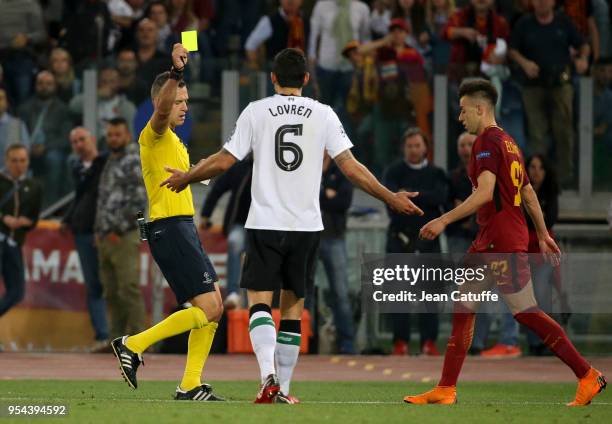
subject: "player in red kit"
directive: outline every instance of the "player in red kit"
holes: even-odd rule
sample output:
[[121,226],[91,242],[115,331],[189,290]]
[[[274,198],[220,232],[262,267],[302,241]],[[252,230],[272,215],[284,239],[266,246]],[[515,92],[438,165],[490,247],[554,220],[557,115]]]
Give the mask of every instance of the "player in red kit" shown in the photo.
[[[512,138],[502,129],[496,125],[494,110],[498,95],[493,85],[485,79],[474,79],[462,82],[459,92],[461,110],[459,118],[467,131],[478,136],[473,146],[468,173],[473,185],[473,192],[463,203],[440,217],[429,222],[420,230],[420,236],[425,239],[434,239],[451,223],[477,212],[477,219],[480,229],[468,253],[483,254],[488,265],[497,265],[494,281],[516,320],[530,329],[566,364],[572,369],[578,379],[578,386],[575,399],[569,406],[579,406],[588,405],[596,394],[606,387],[606,381],[602,373],[591,367],[577,351],[559,324],[538,308],[534,295],[527,257],[528,231],[522,208],[526,209],[535,224],[541,253],[554,263],[558,263],[560,250],[548,233],[536,194],[529,181],[521,152]],[[472,340],[475,312],[475,305],[456,303],[453,318],[453,326],[446,350],[442,375],[437,387],[423,394],[405,397],[404,402],[414,404],[456,404],[456,385],[461,368]]]

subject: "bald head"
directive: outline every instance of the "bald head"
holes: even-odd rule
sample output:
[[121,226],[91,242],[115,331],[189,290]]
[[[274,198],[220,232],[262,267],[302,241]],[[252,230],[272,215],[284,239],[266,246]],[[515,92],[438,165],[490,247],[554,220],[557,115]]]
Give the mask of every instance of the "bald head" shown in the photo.
[[458,137],[457,142],[457,148],[459,157],[464,166],[468,164],[470,159],[472,147],[476,138],[476,135],[468,133],[469,132],[464,132]]
[[81,161],[87,162],[93,160],[98,154],[95,136],[87,129],[81,126],[74,128],[70,133],[69,137],[71,146],[74,153],[78,156]]

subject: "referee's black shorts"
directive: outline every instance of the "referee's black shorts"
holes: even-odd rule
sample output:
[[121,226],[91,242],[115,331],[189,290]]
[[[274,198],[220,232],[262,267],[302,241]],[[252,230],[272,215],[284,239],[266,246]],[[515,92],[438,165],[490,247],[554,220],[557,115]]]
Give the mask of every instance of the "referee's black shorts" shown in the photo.
[[249,290],[260,291],[273,291],[279,289],[292,290],[298,298],[304,298],[306,287],[313,282],[318,248],[321,232],[284,231],[247,229],[247,243],[246,256],[241,281],[241,287]]
[[153,257],[174,293],[179,304],[185,303],[197,295],[215,291],[214,283],[219,280],[210,260],[204,251],[201,243],[192,216],[175,216],[154,221],[148,224],[149,234],[148,239],[151,252]]

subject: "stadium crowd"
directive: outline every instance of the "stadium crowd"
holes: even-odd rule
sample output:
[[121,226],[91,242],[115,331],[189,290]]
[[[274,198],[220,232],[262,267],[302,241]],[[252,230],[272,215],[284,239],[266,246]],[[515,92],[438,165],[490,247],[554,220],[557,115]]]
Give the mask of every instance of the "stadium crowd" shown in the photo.
[[[287,47],[298,47],[307,53],[313,78],[305,94],[334,107],[354,145],[355,156],[377,174],[391,190],[420,191],[415,203],[425,211],[424,217],[390,215],[386,252],[440,252],[440,243],[418,240],[417,233],[421,225],[465,199],[472,190],[465,170],[473,140],[458,124],[457,86],[465,77],[484,76],[492,81],[501,94],[496,110],[500,124],[513,136],[528,158],[530,178],[544,205],[547,226],[552,227],[558,214],[557,198],[560,187],[575,187],[577,180],[577,97],[580,75],[593,76],[594,187],[612,189],[612,29],[612,2],[605,0],[235,0],[0,0],[0,149],[19,144],[28,148],[32,175],[43,184],[43,205],[50,205],[75,188],[84,210],[72,207],[65,223],[78,234],[80,260],[97,270],[96,253],[86,251],[97,230],[102,239],[112,234],[125,237],[126,249],[136,240],[134,228],[119,228],[110,221],[103,231],[93,221],[84,229],[74,216],[96,210],[96,201],[82,195],[85,189],[113,198],[112,187],[89,185],[112,180],[101,177],[107,156],[98,156],[97,148],[107,151],[108,126],[125,126],[130,133],[121,135],[127,143],[137,138],[137,115],[151,108],[148,90],[156,75],[170,68],[172,45],[181,40],[181,31],[197,30],[199,51],[193,54],[185,75],[187,82],[209,84],[211,96],[220,96],[222,70],[269,71],[274,54]],[[346,294],[345,249],[346,214],[351,201],[351,190],[343,188],[341,173],[331,165],[322,183],[321,203],[327,230],[320,255],[334,293],[339,352],[353,353],[351,313]],[[250,171],[248,163],[217,185],[215,193],[240,190],[230,202],[240,212],[226,215],[224,230],[230,241],[230,294],[237,289],[248,199],[242,197]],[[449,140],[457,140],[457,148],[450,151],[452,170],[442,170],[432,165],[433,79],[440,74],[449,76]],[[83,71],[97,68],[97,131],[93,135],[83,128]],[[88,274],[89,306],[98,341],[110,337],[101,303],[99,277]],[[439,319],[435,311],[419,316],[422,352],[435,355]],[[448,228],[449,247],[464,252],[476,232],[473,218]],[[394,353],[408,353],[410,317],[393,315]],[[505,330],[501,349],[515,355],[516,328]],[[213,200],[201,211],[205,227],[215,207]],[[486,328],[476,340],[475,350],[485,349]],[[549,268],[537,274],[554,285],[554,276]],[[112,321],[111,332],[120,334],[121,322]],[[113,299],[115,310],[123,300]]]

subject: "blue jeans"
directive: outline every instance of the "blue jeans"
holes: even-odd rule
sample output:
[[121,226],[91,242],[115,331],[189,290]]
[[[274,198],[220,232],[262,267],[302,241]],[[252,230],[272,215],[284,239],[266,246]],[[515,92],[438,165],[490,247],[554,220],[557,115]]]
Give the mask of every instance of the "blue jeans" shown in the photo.
[[68,193],[71,188],[71,180],[69,177],[68,152],[62,148],[48,148],[42,156],[32,157],[31,163],[34,176],[45,182],[45,188],[43,196],[43,204],[46,206],[58,200],[62,196]]
[[34,61],[30,55],[23,51],[13,51],[5,60],[1,60],[4,73],[4,79],[6,84],[7,90],[15,108],[29,97],[32,92],[32,83],[34,76],[35,65]]
[[347,268],[347,258],[345,238],[321,238],[319,250],[319,258],[323,264],[330,288],[331,296],[330,307],[332,311],[337,332],[337,344],[341,353],[354,353],[353,336],[354,338],[354,327],[351,307],[349,302],[349,298]]
[[454,254],[463,253],[467,253],[472,243],[472,238],[465,237],[459,236],[449,236],[447,239],[449,253],[456,253]]
[[499,120],[500,124],[513,138],[524,153],[527,148],[527,140],[525,132],[525,123],[523,105],[520,88],[514,81],[509,80],[504,83],[501,110]]
[[228,233],[227,262],[227,293],[239,293],[239,288],[241,272],[241,257],[246,248],[246,231],[243,225],[233,225]]
[[4,315],[7,311],[20,302],[24,298],[25,292],[25,279],[23,259],[21,246],[11,243],[9,244],[5,238],[0,244],[0,258],[2,270],[1,274],[4,280],[5,290],[4,297],[0,298],[0,316]]
[[[502,302],[500,333],[498,343],[511,346],[517,346],[518,344],[519,326],[507,306],[505,302]],[[495,313],[486,313],[477,313],[475,322],[473,339],[472,344],[472,348],[483,350],[485,348],[491,323],[497,314]]]
[[351,123],[346,108],[346,102],[352,83],[353,71],[330,71],[317,66],[316,69],[316,77],[320,92],[320,101],[325,104],[331,106],[337,114],[349,137],[353,137]]
[[78,254],[85,282],[87,295],[87,305],[90,316],[91,323],[94,329],[96,340],[104,340],[109,338],[109,333],[106,312],[106,304],[103,295],[103,288],[99,278],[98,259],[97,250],[94,243],[94,238],[93,234],[75,234],[74,236],[76,249]]
[[[543,263],[538,265],[531,264],[532,275],[532,279],[535,297],[537,301],[539,308],[546,313],[550,315],[552,308],[552,304],[553,286],[551,278],[553,273],[553,269],[551,265],[547,263]],[[539,346],[543,345],[542,340],[531,330],[527,329],[527,338],[529,346]]]

